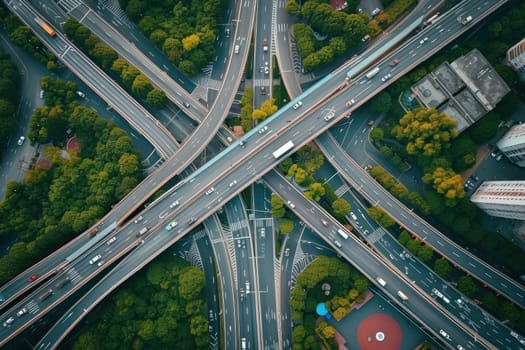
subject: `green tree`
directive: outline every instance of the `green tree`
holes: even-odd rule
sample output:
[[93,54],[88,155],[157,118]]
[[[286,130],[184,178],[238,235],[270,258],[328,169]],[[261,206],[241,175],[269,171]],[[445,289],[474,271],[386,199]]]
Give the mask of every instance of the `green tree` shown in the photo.
[[339,198],[332,202],[332,208],[334,215],[338,218],[342,218],[350,214],[351,208],[350,204],[344,199],[343,198]]
[[132,92],[138,96],[143,98],[146,97],[149,92],[152,91],[153,87],[150,82],[148,78],[144,75],[142,74],[138,74],[140,75],[137,75],[133,82],[132,87]]
[[190,267],[183,273],[179,277],[179,294],[182,298],[186,300],[190,300],[198,298],[201,294],[204,287],[205,280],[203,271],[195,267]]
[[367,209],[368,215],[377,222],[384,227],[387,228],[391,226],[395,225],[395,221],[381,208],[376,206],[374,206]]
[[474,280],[471,276],[461,276],[458,280],[458,287],[457,285],[458,290],[467,296],[471,297],[472,296],[477,292],[478,288],[475,281]]
[[446,277],[452,270],[452,267],[448,261],[442,258],[443,259],[437,259],[434,264],[434,270],[438,275],[442,277]]
[[285,213],[284,200],[280,197],[278,195],[272,194],[271,199],[271,204],[272,216],[277,219],[284,217]]
[[167,98],[163,90],[156,88],[155,88],[148,92],[146,97],[146,101],[154,107],[158,109],[164,108],[165,107],[167,102]]
[[325,189],[321,183],[315,182],[317,183],[314,183],[309,186],[309,190],[305,192],[305,197],[309,199],[314,199],[317,203],[325,193]]
[[444,113],[440,113],[434,109],[418,108],[407,113],[400,119],[399,124],[392,129],[392,134],[400,141],[406,143],[406,150],[409,155],[413,155],[427,157],[435,157],[443,153],[442,152],[450,147],[449,141],[457,136],[456,125],[456,121]]
[[370,136],[372,140],[376,142],[381,141],[384,137],[384,130],[381,128],[375,127],[377,128],[372,129],[370,133]]

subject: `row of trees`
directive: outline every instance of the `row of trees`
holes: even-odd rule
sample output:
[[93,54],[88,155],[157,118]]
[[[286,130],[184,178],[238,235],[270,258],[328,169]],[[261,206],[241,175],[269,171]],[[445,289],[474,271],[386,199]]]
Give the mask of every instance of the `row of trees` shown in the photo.
[[407,201],[416,208],[425,214],[430,214],[430,206],[421,195],[417,192],[409,192],[406,186],[401,183],[396,181],[394,177],[383,168],[380,166],[374,166],[370,171],[370,175],[377,181],[386,189],[393,195],[397,198],[403,201]]
[[40,41],[33,33],[30,28],[23,24],[15,14],[8,10],[2,1],[0,4],[0,22],[8,31],[10,40],[16,45],[22,48],[47,67],[47,69],[53,72],[57,72],[58,68],[58,60]]
[[107,298],[103,305],[97,322],[91,325],[79,335],[72,346],[74,350],[103,349],[168,349],[172,348],[185,349],[209,349],[209,334],[206,303],[204,299],[205,279],[203,271],[195,267],[190,266],[187,262],[170,254],[163,254],[125,284],[112,298]]
[[[321,256],[316,259],[302,273],[297,276],[296,284],[291,293],[290,307],[295,325],[292,334],[292,341],[294,349],[309,349],[316,348],[315,333],[315,323],[316,317],[315,310],[318,303],[325,302],[329,310],[341,316],[348,312],[348,305],[354,302],[362,302],[362,294],[369,288],[369,281],[355,269],[338,259]],[[326,282],[329,286],[331,292],[327,296],[322,287]],[[335,334],[334,328],[325,331],[325,335]]]
[[225,12],[225,1],[215,0],[173,0],[163,1],[141,0],[119,0],[120,4],[130,19],[137,23],[141,31],[158,47],[164,52],[170,61],[176,65],[184,73],[190,76],[198,74],[203,67],[216,56],[215,43],[218,33],[217,28],[222,21],[222,17]]
[[124,59],[119,57],[116,51],[109,46],[105,44],[86,27],[82,25],[73,18],[69,18],[64,25],[64,30],[70,39],[78,45],[87,53],[108,73],[112,72],[117,74],[125,88],[136,96],[144,99],[155,108],[163,108],[167,102],[166,94],[161,90],[153,87],[149,79],[134,66],[130,64]]
[[[0,238],[16,236],[18,240],[11,248],[8,254],[0,259],[0,284],[4,283],[26,268],[47,255],[89,227],[101,217],[117,202],[140,182],[143,176],[140,164],[140,159],[127,134],[112,123],[101,118],[91,109],[80,105],[74,99],[76,88],[75,84],[44,78],[43,83],[46,98],[44,106],[36,110],[30,121],[30,129],[29,134],[32,142],[54,142],[43,149],[44,156],[52,163],[49,169],[33,163],[26,174],[25,181],[20,183],[12,181],[8,183],[4,201],[0,205]],[[67,129],[71,129],[76,135],[80,143],[80,151],[66,151],[59,146],[65,143]]]
[[[311,0],[307,1],[300,7],[296,0],[287,1],[287,12],[305,20],[309,25],[300,23],[294,26],[294,35],[300,55],[303,60],[303,65],[306,70],[311,71],[333,61],[334,58],[339,56],[360,43],[362,37],[366,35],[369,31],[368,27],[369,19],[366,14],[349,14],[341,11],[337,11],[328,3]],[[328,38],[325,40],[319,41],[315,38],[313,30]]]
[[17,125],[16,110],[19,101],[20,81],[20,76],[17,67],[7,54],[1,51],[0,52],[0,158],[6,147],[7,143],[10,137],[12,137]]
[[[398,0],[392,1],[388,9],[371,20],[366,13],[355,13],[360,2],[356,1],[344,2],[347,6],[342,10],[334,9],[330,3],[317,0],[304,1],[301,6],[297,0],[289,0],[286,6],[287,12],[306,22],[294,25],[294,35],[300,55],[303,60],[303,65],[306,70],[311,71],[329,63],[349,50],[358,46],[364,36],[368,34],[374,37],[378,35],[408,10],[416,4],[416,0]],[[313,31],[323,36],[323,40],[317,40]]]

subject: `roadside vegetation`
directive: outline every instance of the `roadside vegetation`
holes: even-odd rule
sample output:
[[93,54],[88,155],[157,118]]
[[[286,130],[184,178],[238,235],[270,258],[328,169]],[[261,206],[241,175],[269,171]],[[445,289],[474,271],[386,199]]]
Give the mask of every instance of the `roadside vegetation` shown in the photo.
[[[288,179],[302,188],[304,194],[307,199],[320,203],[323,207],[342,223],[346,224],[346,216],[350,213],[351,207],[349,203],[345,200],[336,196],[330,185],[321,178],[315,178],[316,171],[320,169],[324,162],[324,156],[314,143],[312,143],[303,147],[291,156],[282,161],[279,165],[280,171],[285,174]],[[271,202],[272,213],[273,217],[279,221],[280,234],[287,234],[293,231],[293,220],[295,216],[291,210],[287,210],[287,205],[283,199],[276,195],[272,195]],[[351,230],[350,225],[347,229]]]
[[167,58],[185,74],[192,77],[197,74],[216,56],[215,43],[220,29],[227,28],[220,25],[226,12],[226,1],[208,0],[177,1],[173,0],[166,1],[138,0],[119,0],[120,5],[130,19],[137,24],[144,35],[165,54]]
[[358,13],[359,1],[351,0],[346,2],[346,7],[340,10],[334,9],[330,3],[317,0],[310,0],[303,2],[292,0],[287,2],[286,9],[289,14],[294,16],[301,22],[294,25],[293,35],[297,44],[298,51],[302,59],[304,70],[311,71],[320,68],[330,63],[348,53],[348,51],[357,49],[363,43],[362,39],[366,36],[375,37],[380,34],[408,10],[416,4],[416,0],[406,0],[382,1],[386,9],[372,19],[365,13]]
[[33,33],[30,28],[21,22],[18,17],[6,8],[4,3],[0,2],[0,24],[8,30],[9,37],[14,44],[22,48],[34,57],[40,62],[47,67],[48,70],[52,72],[57,72],[60,66],[58,59],[47,49]]
[[13,135],[17,126],[16,110],[20,99],[20,74],[16,65],[7,54],[0,50],[0,159],[7,148],[7,143],[10,138],[14,139]]
[[[515,5],[508,5],[503,13],[485,26],[480,28],[477,34],[459,47],[456,45],[441,51],[426,62],[398,80],[365,105],[373,112],[384,113],[388,116],[371,132],[371,138],[384,157],[399,169],[398,164],[406,162],[420,167],[424,173],[422,180],[426,184],[424,193],[419,196],[404,197],[402,192],[392,189],[393,177],[381,168],[373,169],[371,173],[380,183],[398,198],[412,205],[418,212],[436,217],[441,225],[440,230],[444,231],[458,243],[479,249],[478,255],[492,264],[507,267],[513,275],[525,274],[524,266],[519,262],[525,259],[525,253],[520,249],[496,233],[487,231],[482,225],[483,219],[486,215],[466,198],[459,173],[469,169],[475,162],[477,149],[491,140],[496,134],[498,125],[517,110],[520,100],[525,101],[525,83],[517,79],[516,73],[509,67],[502,63],[507,49],[525,37],[525,28],[521,24],[521,19],[525,14],[525,4],[514,1]],[[479,49],[512,90],[495,108],[462,133],[456,136],[449,127],[443,134],[443,123],[431,119],[438,114],[432,110],[419,109],[407,112],[403,110],[397,100],[402,99],[408,87],[445,61],[453,61],[473,48]],[[444,117],[445,124],[450,126],[450,121]],[[487,37],[491,40],[481,40]]]
[[204,298],[205,294],[205,279],[203,271],[190,265],[184,260],[166,252],[152,262],[116,291],[111,298],[107,298],[98,308],[98,319],[81,332],[72,346],[73,350],[110,349],[209,349],[209,334],[206,303]]
[[[45,257],[99,220],[116,203],[138,184],[143,177],[140,162],[140,157],[134,148],[128,135],[114,124],[99,117],[94,111],[79,104],[77,100],[75,83],[44,78],[41,84],[45,94],[45,106],[36,109],[30,121],[29,137],[32,144],[38,146],[35,156],[30,162],[23,182],[12,181],[7,184],[6,197],[0,204],[0,237],[3,241],[16,237],[16,241],[7,254],[0,259],[0,285],[6,282],[28,267]],[[66,150],[64,147],[68,138],[75,134],[80,144],[80,150]],[[37,162],[37,157],[46,160],[46,165]]]
[[336,330],[326,322],[317,323],[316,306],[324,301],[328,311],[340,320],[351,311],[353,305],[362,303],[366,299],[364,294],[368,289],[371,283],[359,271],[338,259],[321,256],[316,259],[302,272],[297,276],[296,284],[292,290],[290,304],[292,317],[294,324],[292,335],[293,349],[318,349],[323,348],[316,343],[318,338],[327,349],[336,346],[335,338]]
[[119,79],[124,87],[135,96],[144,99],[149,104],[155,108],[160,109],[166,106],[167,102],[167,98],[164,92],[160,89],[154,87],[149,79],[134,66],[121,57],[109,46],[105,44],[86,27],[82,25],[74,19],[69,18],[64,25],[64,30],[69,39],[77,45],[89,56],[107,73]]
[[494,292],[485,286],[473,277],[451,264],[448,260],[437,253],[429,246],[416,237],[411,237],[408,231],[402,229],[397,240],[410,252],[433,270],[438,275],[452,284],[463,294],[473,300],[482,308],[489,312],[501,321],[508,320],[510,328],[518,330],[521,333],[525,332],[525,311],[504,297]]

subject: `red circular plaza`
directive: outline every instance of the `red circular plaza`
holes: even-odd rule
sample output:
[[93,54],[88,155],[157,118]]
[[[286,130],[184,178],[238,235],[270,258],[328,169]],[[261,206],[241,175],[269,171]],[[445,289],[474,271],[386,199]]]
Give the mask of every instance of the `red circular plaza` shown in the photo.
[[361,350],[396,350],[400,349],[402,340],[402,333],[401,328],[397,321],[388,315],[386,314],[374,314],[364,319],[359,326],[357,333],[357,339]]

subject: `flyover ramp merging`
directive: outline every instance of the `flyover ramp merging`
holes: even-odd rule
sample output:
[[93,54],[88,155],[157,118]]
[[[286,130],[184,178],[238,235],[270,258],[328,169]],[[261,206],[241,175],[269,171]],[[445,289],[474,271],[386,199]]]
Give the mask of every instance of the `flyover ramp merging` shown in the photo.
[[[176,144],[161,154],[167,158],[171,156],[170,160],[166,162],[154,173],[149,176],[113,208],[98,224],[101,228],[105,223],[116,221],[120,224],[132,213],[140,207],[143,203],[147,199],[175,175],[181,173],[205,147],[214,136],[228,111],[226,107],[233,101],[234,95],[221,94],[210,111],[214,118],[208,118],[184,144],[180,150],[173,155],[176,150]],[[115,89],[119,88],[110,80],[100,79],[95,86],[89,83],[98,77],[99,69],[80,53],[76,51],[68,51],[79,56],[78,62],[74,61],[68,62],[68,55],[62,58],[66,65],[79,74],[87,84],[105,98],[108,103],[120,111],[128,108],[130,97],[119,98],[118,93],[94,89],[96,87],[100,88],[105,84],[111,83]],[[16,284],[4,285],[0,292],[7,298],[12,298],[15,294],[19,295],[21,286],[26,286],[23,291],[28,290],[27,277],[37,270],[45,269],[44,265],[53,265],[53,271],[48,271],[41,276],[48,276],[53,273],[55,268],[59,267],[65,257],[71,254],[85,243],[85,238],[81,237],[79,242],[67,244],[64,252],[55,252],[52,260],[46,259],[45,263],[32,266],[18,277]],[[228,67],[224,85],[221,87],[226,91],[234,91],[240,80],[236,73],[240,66],[244,66],[247,56],[247,51],[243,48],[242,55],[235,55],[235,68]],[[162,150],[162,145],[169,145],[171,139],[166,141],[160,132],[164,127],[156,120],[153,126],[149,126],[141,132],[146,135],[150,134],[155,141],[151,143]],[[23,7],[14,6],[11,10],[30,26],[35,27],[34,18],[36,12],[27,4],[22,3]],[[52,38],[41,35],[41,39],[55,52],[60,53],[62,47],[70,47],[66,40],[57,32],[57,37]],[[250,7],[241,7],[239,17],[253,19],[254,8]],[[241,32],[251,32],[252,22],[246,20],[241,23]],[[8,292],[7,287],[14,287],[15,291]],[[137,116],[144,113],[133,113],[129,114]],[[6,305],[6,299],[0,306]],[[36,33],[42,31],[38,27]],[[146,123],[142,119],[141,124]]]
[[108,77],[99,67],[94,64],[79,50],[60,33],[58,32],[52,37],[48,35],[37,24],[34,19],[41,15],[30,5],[22,1],[18,7],[12,3],[7,7],[20,18],[58,58],[88,86],[113,108],[154,146],[162,157],[167,157],[177,150],[178,144],[173,137],[152,115],[117,84]]
[[[505,324],[489,314],[471,299],[463,295],[456,288],[436,274],[433,270],[416,257],[403,246],[399,242],[390,232],[370,218],[366,210],[367,206],[353,190],[347,190],[341,197],[350,203],[354,217],[350,214],[347,218],[349,222],[366,242],[379,253],[393,266],[418,285],[420,289],[439,302],[452,314],[479,334],[483,334],[486,339],[499,348],[509,350],[525,348],[516,338],[511,336],[512,330]],[[331,187],[335,189],[348,188],[347,184],[333,167],[328,163],[324,163],[319,174],[322,178],[329,179]]]
[[[297,187],[289,183],[278,171],[274,170],[263,177],[276,194],[293,202],[294,206],[293,212],[350,263],[393,300],[405,311],[439,338],[438,329],[446,330],[451,336],[451,341],[447,344],[455,348],[458,344],[469,349],[490,348],[494,347],[487,340],[463,325],[461,321],[452,315],[438,303],[423,292],[404,275],[394,268],[378,254],[351,233],[348,239],[344,240],[336,233],[337,229],[346,229],[320,207],[316,202],[306,199],[303,193]],[[403,301],[396,295],[399,290],[408,296],[408,300]],[[375,280],[378,276],[387,281],[387,286],[382,286]],[[320,222],[320,218],[325,218],[330,224],[328,229]],[[335,240],[341,243],[341,248],[334,244]]]
[[380,206],[386,211],[399,223],[409,231],[431,246],[438,252],[459,267],[523,307],[525,293],[521,285],[461,247],[441,233],[406,207],[375,181],[359,164],[355,163],[337,143],[331,135],[328,133],[319,137],[316,142],[330,161],[345,179],[349,183],[372,203]]
[[[197,122],[203,121],[209,111],[196,99],[178,84],[163,70],[162,70],[154,63],[145,54],[123,35],[101,17],[98,13],[94,11],[86,4],[81,4],[68,13],[83,25],[90,29],[99,38],[114,49],[118,54],[136,67],[156,86],[165,92],[170,101],[174,103],[189,116]],[[185,105],[185,102],[190,104],[190,106]]]

